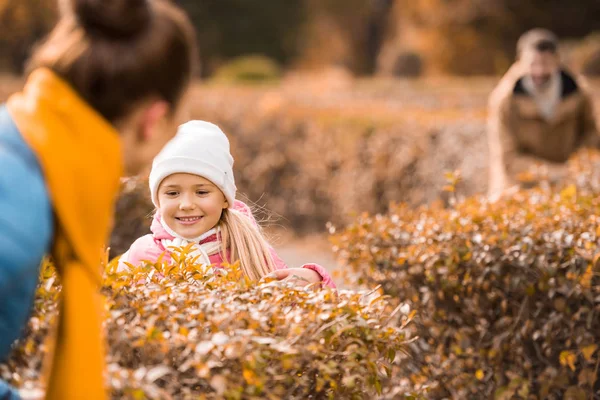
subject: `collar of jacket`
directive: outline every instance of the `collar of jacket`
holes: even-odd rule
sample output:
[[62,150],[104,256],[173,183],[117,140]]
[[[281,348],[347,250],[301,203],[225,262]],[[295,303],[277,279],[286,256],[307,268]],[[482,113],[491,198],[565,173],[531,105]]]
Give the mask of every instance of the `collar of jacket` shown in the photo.
[[[561,93],[561,99],[564,99],[577,92],[580,90],[579,86],[576,81],[574,77],[568,72],[563,69],[560,72],[560,76],[562,88]],[[524,82],[524,78],[522,75],[521,78],[516,81],[513,88],[513,94],[516,95],[527,96],[531,96],[525,87]]]

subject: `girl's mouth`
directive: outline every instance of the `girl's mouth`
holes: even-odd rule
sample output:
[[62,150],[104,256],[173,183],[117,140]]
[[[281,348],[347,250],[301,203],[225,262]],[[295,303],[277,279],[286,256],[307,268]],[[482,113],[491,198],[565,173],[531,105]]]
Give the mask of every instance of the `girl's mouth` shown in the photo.
[[198,222],[203,218],[199,216],[195,216],[193,217],[175,217],[176,220],[181,224],[186,225],[190,225],[194,224]]

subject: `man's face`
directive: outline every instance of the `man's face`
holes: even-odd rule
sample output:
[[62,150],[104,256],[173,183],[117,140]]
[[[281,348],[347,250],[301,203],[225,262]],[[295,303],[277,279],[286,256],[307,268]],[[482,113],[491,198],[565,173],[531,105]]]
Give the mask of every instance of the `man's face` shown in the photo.
[[541,90],[547,88],[553,74],[557,72],[559,68],[559,59],[557,54],[547,51],[530,50],[525,53],[523,60],[526,72],[531,78],[536,87]]

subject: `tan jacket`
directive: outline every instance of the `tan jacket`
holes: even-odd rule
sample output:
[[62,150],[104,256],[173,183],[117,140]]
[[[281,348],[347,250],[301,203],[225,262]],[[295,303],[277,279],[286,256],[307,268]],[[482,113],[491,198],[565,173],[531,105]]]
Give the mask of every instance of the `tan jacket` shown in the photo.
[[517,62],[502,79],[490,96],[488,120],[488,139],[490,150],[490,170],[489,193],[494,196],[518,182],[517,176],[537,164],[544,164],[551,172],[561,169],[570,156],[580,147],[596,147],[599,142],[591,98],[584,84],[566,71],[561,71],[562,89],[560,104],[555,109],[553,117],[549,120],[543,118],[534,100],[523,87],[521,68]]

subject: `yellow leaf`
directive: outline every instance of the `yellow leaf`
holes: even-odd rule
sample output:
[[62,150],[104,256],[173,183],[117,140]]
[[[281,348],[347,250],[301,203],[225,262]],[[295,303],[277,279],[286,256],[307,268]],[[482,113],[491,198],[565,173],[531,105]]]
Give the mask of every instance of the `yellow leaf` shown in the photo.
[[135,389],[131,394],[134,399],[137,400],[141,400],[146,399],[146,397],[144,391],[141,389]]
[[407,317],[403,317],[402,322],[401,329],[404,329],[414,318],[417,313],[417,311],[416,310],[412,310]]
[[485,375],[483,371],[480,369],[476,371],[475,375],[477,379],[481,381],[483,380]]
[[573,352],[569,351],[562,351],[559,356],[559,360],[561,365],[563,366],[567,366],[573,371],[575,370],[575,366],[576,356]]
[[415,310],[413,310],[409,313],[408,318],[410,320],[412,320],[415,316],[417,313],[417,311]]
[[457,345],[453,345],[452,347],[451,345],[451,350],[454,354],[459,356],[463,354],[463,351],[461,347]]
[[291,370],[294,366],[294,361],[292,358],[288,357],[284,357],[282,360],[282,366],[285,371]]
[[598,346],[594,344],[591,345],[587,346],[586,346],[581,349],[581,351],[585,360],[589,362],[590,361],[591,361],[593,355],[596,350],[597,350]]
[[561,198],[566,199],[570,199],[574,198],[577,194],[577,189],[575,185],[571,184],[560,192],[560,194]]
[[248,368],[244,368],[243,371],[243,376],[246,381],[249,385],[256,385],[258,382],[257,377],[254,371]]
[[591,284],[593,276],[592,266],[588,266],[585,272],[582,276],[580,280],[580,285],[581,283],[582,287],[587,289],[591,288]]

